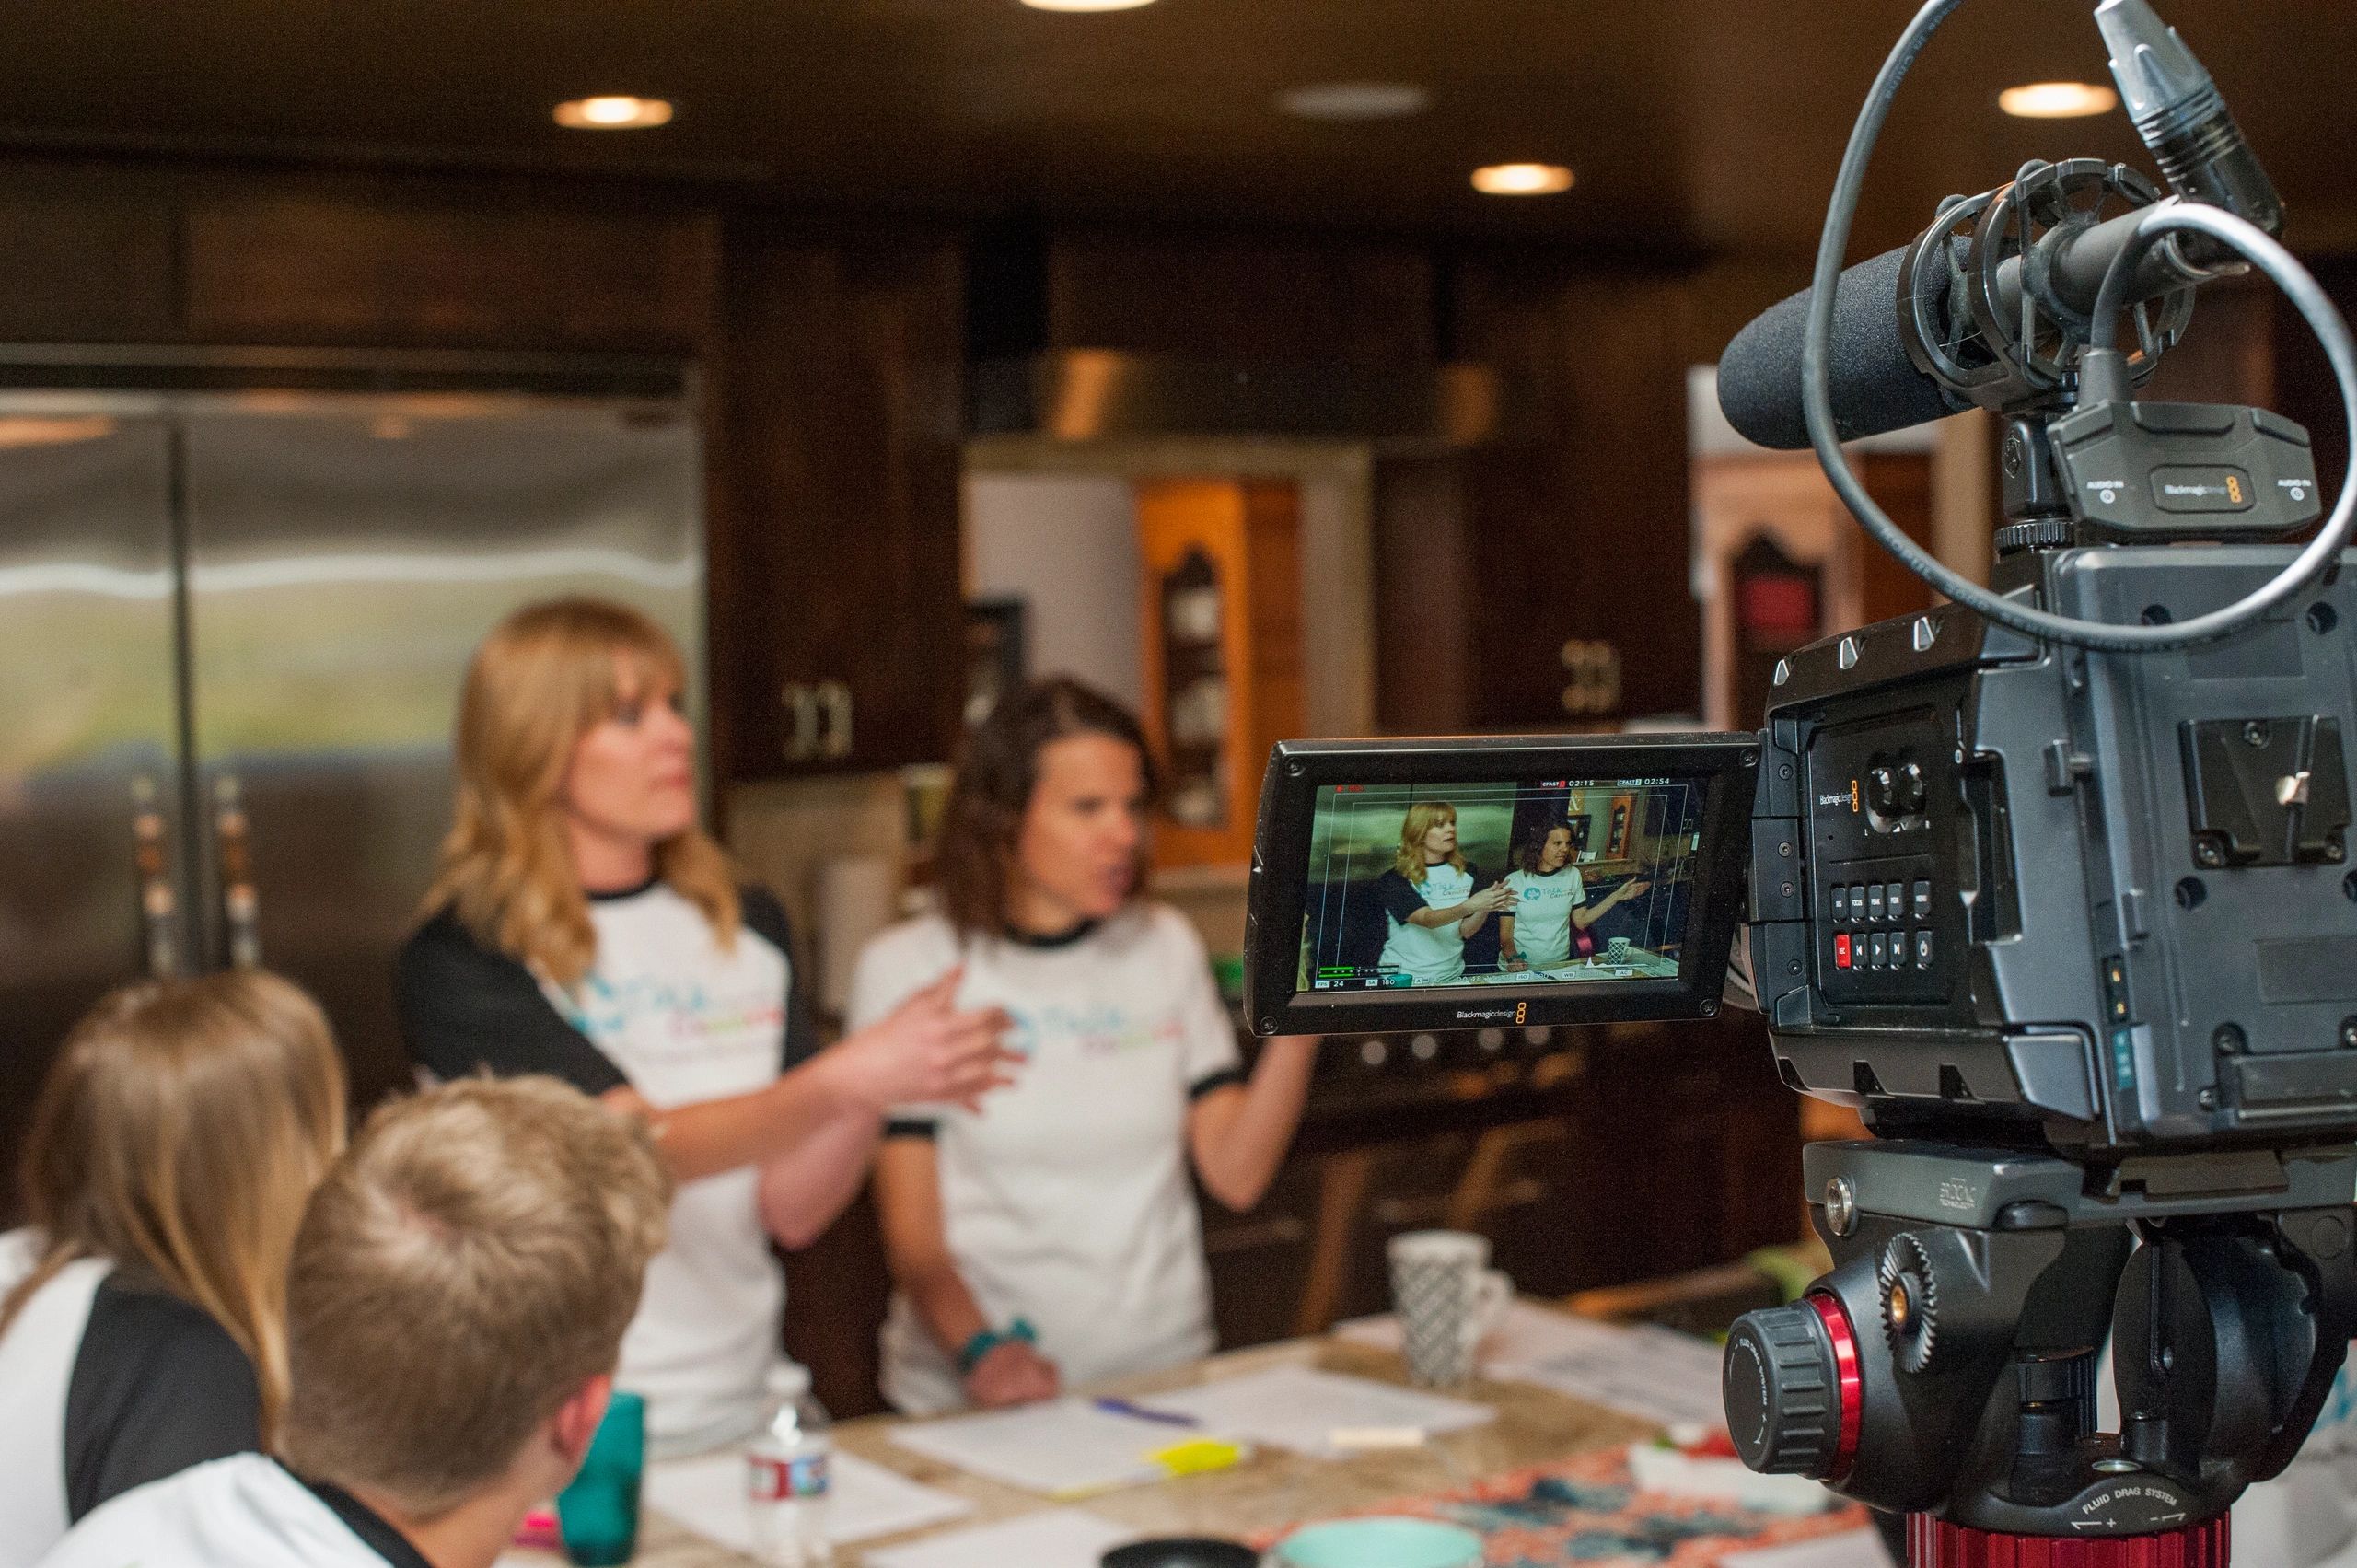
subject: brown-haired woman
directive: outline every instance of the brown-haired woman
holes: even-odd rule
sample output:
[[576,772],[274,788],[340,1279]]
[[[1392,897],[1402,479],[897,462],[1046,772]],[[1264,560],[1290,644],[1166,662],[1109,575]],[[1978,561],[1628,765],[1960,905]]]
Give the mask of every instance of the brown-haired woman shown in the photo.
[[725,854],[698,826],[691,728],[680,707],[686,672],[677,645],[644,615],[610,602],[572,598],[525,608],[497,626],[475,653],[462,692],[456,743],[458,799],[425,921],[401,953],[396,991],[405,1036],[415,1060],[436,1075],[551,1074],[649,1121],[676,1181],[668,1244],[649,1269],[639,1311],[624,1342],[619,1381],[648,1399],[648,1428],[660,1451],[683,1452],[737,1440],[759,1424],[766,1368],[777,1357],[784,1284],[769,1244],[807,1245],[857,1191],[889,1105],[915,1098],[970,1103],[1002,1082],[1001,1017],[990,1009],[953,1009],[947,978],[821,1053],[799,998],[784,913],[764,891],[737,886]]
[[1010,1042],[1027,1061],[1019,1082],[980,1107],[911,1106],[892,1122],[877,1164],[877,1196],[897,1291],[882,1337],[884,1392],[900,1409],[916,1413],[1050,1397],[1062,1386],[1188,1361],[1213,1348],[1208,1278],[1190,1172],[1229,1208],[1249,1208],[1271,1181],[1299,1120],[1315,1040],[1271,1040],[1248,1080],[1199,937],[1177,912],[1141,898],[1153,770],[1137,722],[1113,702],[1066,679],[1011,691],[971,736],[952,787],[943,835],[942,912],[893,927],[863,951],[853,984],[852,1019],[873,1017],[950,975],[967,1005],[1002,1007],[1015,1021]]
[[24,1155],[21,1187],[29,1224],[0,1239],[0,1563],[30,1563],[88,1511],[115,1494],[206,1460],[262,1447],[273,1436],[287,1391],[284,1301],[287,1260],[307,1197],[343,1143],[345,1081],[323,1014],[298,988],[269,973],[246,971],[127,986],[106,998],[72,1031],[42,1085]]

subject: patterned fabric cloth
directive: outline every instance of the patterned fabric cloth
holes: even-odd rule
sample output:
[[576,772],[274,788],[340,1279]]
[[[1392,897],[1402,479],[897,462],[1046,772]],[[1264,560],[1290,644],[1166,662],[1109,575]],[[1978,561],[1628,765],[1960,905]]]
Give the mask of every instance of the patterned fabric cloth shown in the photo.
[[[1484,1536],[1486,1563],[1496,1568],[1714,1568],[1728,1554],[1866,1528],[1869,1516],[1853,1504],[1807,1516],[1771,1514],[1703,1500],[1638,1492],[1632,1484],[1625,1445],[1502,1475],[1454,1492],[1389,1502],[1366,1513],[1428,1517],[1471,1528]],[[1284,1532],[1278,1532],[1253,1543],[1265,1551]]]

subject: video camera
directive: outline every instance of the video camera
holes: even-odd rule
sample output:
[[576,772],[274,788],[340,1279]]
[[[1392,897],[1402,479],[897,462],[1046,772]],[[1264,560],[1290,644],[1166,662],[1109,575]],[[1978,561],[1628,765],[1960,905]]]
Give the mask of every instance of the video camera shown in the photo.
[[[2261,409],[2139,402],[2132,392],[2183,331],[2198,285],[2247,261],[2280,285],[2324,342],[2357,434],[2357,353],[2329,300],[2272,238],[2282,208],[2206,74],[2142,0],[2102,0],[2096,10],[2128,106],[2176,195],[2100,161],[2027,165],[2007,187],[1948,203],[1913,246],[1839,272],[1865,160],[1907,65],[1958,0],[1931,0],[1892,52],[1844,157],[1812,288],[1755,321],[1721,362],[1722,402],[1737,428],[1770,445],[1812,445],[1859,520],[1950,602],[1817,643],[1782,663],[1758,734],[1286,743],[1274,750],[1264,784],[1250,899],[1247,1002],[1262,1033],[1705,1016],[1748,989],[1792,1088],[1859,1109],[1877,1136],[1805,1151],[1807,1199],[1837,1266],[1799,1302],[1738,1322],[1724,1361],[1730,1431],[1754,1468],[1810,1475],[1881,1509],[1908,1512],[1915,1564],[2026,1562],[2022,1537],[2074,1562],[2223,1562],[2228,1504],[2286,1465],[2311,1427],[2357,1324],[2357,874],[2349,867],[2348,727],[2357,724],[2357,587],[2340,576],[2357,505],[2349,488],[2305,546],[2285,545],[2324,512],[2305,431]],[[1923,557],[1863,493],[1838,442],[1980,403],[2003,414],[2005,524],[1986,590]],[[2111,1342],[2123,1430],[2096,1431],[2095,1367]],[[1729,981],[1729,933],[1748,922]]]

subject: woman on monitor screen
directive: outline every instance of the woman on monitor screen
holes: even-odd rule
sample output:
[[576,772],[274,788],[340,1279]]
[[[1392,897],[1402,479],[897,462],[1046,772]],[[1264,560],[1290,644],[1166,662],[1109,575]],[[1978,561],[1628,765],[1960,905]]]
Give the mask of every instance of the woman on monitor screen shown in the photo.
[[1573,833],[1569,824],[1558,821],[1526,842],[1517,855],[1518,865],[1502,884],[1515,898],[1513,912],[1501,916],[1499,936],[1501,967],[1510,971],[1555,967],[1592,955],[1596,946],[1589,929],[1612,908],[1643,895],[1650,885],[1640,877],[1627,879],[1593,905],[1587,904],[1584,877],[1573,862]]
[[1387,936],[1378,965],[1387,973],[1406,973],[1416,986],[1457,983],[1465,980],[1464,945],[1492,914],[1514,910],[1514,895],[1504,883],[1475,890],[1478,874],[1458,851],[1457,809],[1446,802],[1420,802],[1411,806],[1404,818],[1395,867],[1378,879],[1376,889],[1387,914]]

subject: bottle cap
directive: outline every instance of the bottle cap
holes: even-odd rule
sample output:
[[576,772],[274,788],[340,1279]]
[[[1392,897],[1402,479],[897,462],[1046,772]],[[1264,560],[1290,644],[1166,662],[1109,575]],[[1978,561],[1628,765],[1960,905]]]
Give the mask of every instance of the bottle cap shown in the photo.
[[783,1361],[771,1365],[765,1375],[765,1388],[771,1396],[781,1399],[797,1399],[809,1393],[811,1379],[807,1367],[793,1361]]

